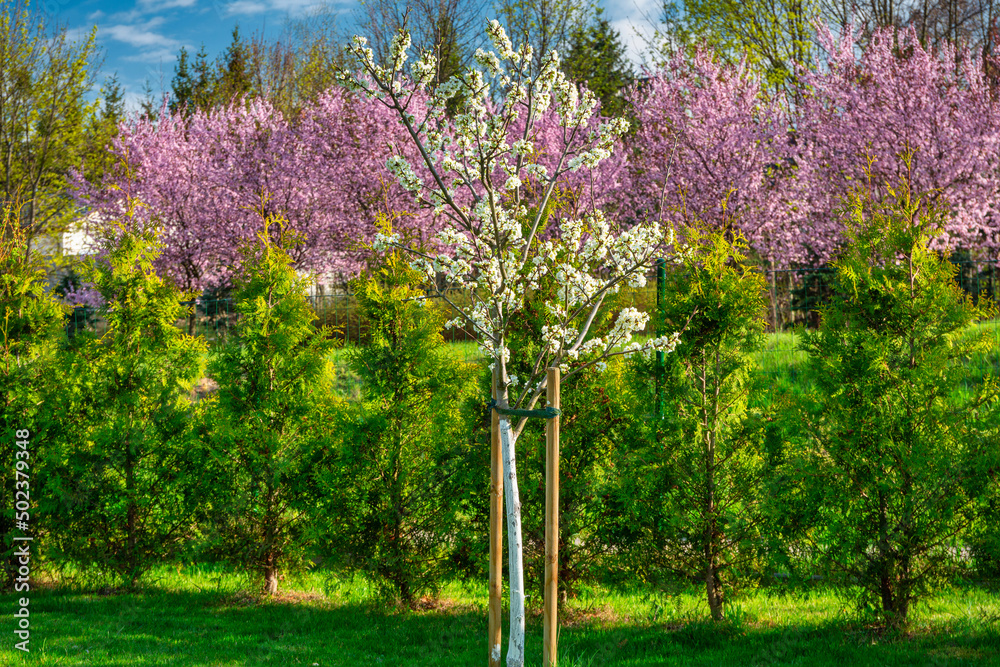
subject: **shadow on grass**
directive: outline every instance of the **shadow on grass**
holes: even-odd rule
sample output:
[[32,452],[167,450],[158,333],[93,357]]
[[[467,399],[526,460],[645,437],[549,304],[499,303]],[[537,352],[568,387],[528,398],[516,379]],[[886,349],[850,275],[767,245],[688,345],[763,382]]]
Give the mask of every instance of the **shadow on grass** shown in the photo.
[[[65,590],[31,591],[31,653],[14,650],[9,621],[19,595],[0,595],[5,624],[0,664],[125,666],[350,665],[458,666],[485,664],[486,613],[484,605],[442,605],[434,610],[405,612],[362,604],[334,604],[319,595],[295,594],[273,601],[259,601],[251,597],[213,592],[166,591],[153,588],[130,594],[107,595]],[[931,626],[894,639],[880,638],[839,621],[817,626],[768,627],[752,623],[715,625],[704,621],[627,625],[595,621],[581,621],[560,630],[560,666],[648,665],[652,666],[725,665],[761,667],[776,665],[945,667],[1000,664],[1000,644],[994,623]],[[534,616],[528,620],[527,665],[541,664],[541,625]]]
[[917,636],[872,642],[868,634],[833,624],[817,628],[767,628],[751,627],[743,631],[722,631],[708,622],[690,622],[678,627],[619,628],[596,630],[563,639],[559,653],[567,658],[560,665],[589,665],[710,666],[767,667],[783,665],[854,667],[859,666],[956,667],[960,665],[1000,665],[1000,642],[996,636],[980,635],[951,636],[944,634]]

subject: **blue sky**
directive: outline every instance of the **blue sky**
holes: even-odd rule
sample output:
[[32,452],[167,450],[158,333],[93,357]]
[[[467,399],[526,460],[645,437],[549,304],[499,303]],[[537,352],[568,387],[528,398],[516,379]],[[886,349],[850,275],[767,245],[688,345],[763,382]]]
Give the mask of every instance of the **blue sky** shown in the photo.
[[[157,97],[161,89],[169,90],[177,55],[183,45],[193,57],[203,43],[211,60],[230,44],[233,27],[239,24],[241,35],[262,34],[270,40],[280,35],[288,19],[303,18],[318,5],[326,5],[343,17],[344,29],[353,35],[361,0],[332,0],[328,2],[313,0],[86,0],[36,0],[34,5],[47,13],[50,21],[67,28],[71,36],[86,35],[96,24],[98,42],[105,60],[96,81],[96,88],[110,75],[117,72],[129,110],[138,108],[147,79]],[[657,0],[604,0],[605,15],[619,32],[635,65],[640,65],[643,40],[639,34],[651,34],[652,26],[643,16],[655,20],[659,13]]]

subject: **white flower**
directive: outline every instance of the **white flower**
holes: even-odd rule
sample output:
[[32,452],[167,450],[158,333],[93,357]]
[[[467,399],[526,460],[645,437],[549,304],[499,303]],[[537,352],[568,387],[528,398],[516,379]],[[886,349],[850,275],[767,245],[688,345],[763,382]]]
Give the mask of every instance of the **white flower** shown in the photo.
[[400,241],[399,234],[393,233],[387,235],[380,232],[376,232],[373,243],[373,249],[380,253],[390,247],[399,245]]
[[413,64],[412,69],[415,80],[418,87],[422,88],[426,86],[432,81],[436,71],[436,57],[430,52],[426,52],[422,57]]
[[393,38],[391,45],[391,61],[394,72],[400,72],[407,57],[407,51],[411,44],[411,38],[408,31],[399,30]]
[[[470,290],[470,299],[446,325],[473,331],[492,368],[504,368],[511,355],[505,343],[512,323],[525,306],[525,293],[551,282],[556,296],[546,304],[547,318],[541,336],[544,349],[564,371],[591,363],[599,370],[606,369],[605,354],[675,349],[679,336],[662,336],[642,345],[632,339],[647,326],[649,315],[627,307],[615,316],[607,336],[588,338],[583,326],[591,307],[623,285],[644,286],[652,257],[663,254],[673,241],[656,222],[641,223],[621,232],[613,228],[599,211],[581,211],[579,218],[561,218],[553,234],[524,236],[523,221],[528,216],[526,203],[511,195],[527,183],[548,186],[553,175],[537,161],[535,120],[553,104],[563,130],[561,151],[544,159],[561,170],[595,167],[614,152],[629,124],[621,119],[599,122],[587,133],[597,98],[565,78],[557,51],[542,54],[538,76],[531,77],[525,66],[535,55],[526,43],[515,49],[500,23],[491,19],[486,28],[495,49],[476,51],[473,65],[464,73],[439,84],[420,121],[415,109],[399,108],[399,99],[430,84],[439,65],[433,55],[425,52],[411,67],[412,81],[400,75],[411,42],[408,34],[399,31],[392,40],[388,70],[377,67],[366,39],[357,36],[345,50],[361,65],[361,75],[342,74],[345,83],[354,90],[363,90],[394,110],[414,133],[428,160],[446,179],[426,183],[430,194],[422,195],[425,185],[399,150],[385,164],[400,184],[445,223],[431,242],[439,250],[411,259],[411,266],[430,280],[437,278]],[[400,236],[392,233],[375,234],[375,248],[401,248]],[[461,95],[462,103],[454,117],[445,117],[447,101]],[[519,119],[529,122],[516,137],[508,133]],[[682,262],[686,249],[678,247],[671,258]],[[492,99],[491,84],[503,94],[500,101]],[[511,387],[524,381],[511,374]]]
[[485,51],[481,48],[478,48],[474,55],[476,62],[489,71],[492,76],[500,76],[503,72],[497,54],[491,51]]
[[416,194],[422,190],[423,184],[422,180],[416,176],[406,159],[398,155],[393,155],[387,161],[387,169],[396,176],[403,188]]
[[529,155],[533,148],[532,144],[526,140],[520,139],[514,142],[511,146],[511,152],[515,157]]
[[519,55],[514,53],[512,44],[498,20],[493,19],[488,21],[487,31],[495,47],[499,53],[501,58],[508,60],[514,60],[516,55],[519,60]]

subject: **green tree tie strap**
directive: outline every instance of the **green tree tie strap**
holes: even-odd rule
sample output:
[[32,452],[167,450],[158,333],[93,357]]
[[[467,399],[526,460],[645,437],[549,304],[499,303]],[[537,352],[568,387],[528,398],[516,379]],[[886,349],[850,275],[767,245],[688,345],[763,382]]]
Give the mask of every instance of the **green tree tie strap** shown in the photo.
[[531,410],[508,408],[503,408],[498,406],[495,400],[489,401],[489,408],[495,410],[501,415],[507,416],[528,417],[538,417],[548,419],[556,417],[562,414],[560,409],[549,407],[543,409]]

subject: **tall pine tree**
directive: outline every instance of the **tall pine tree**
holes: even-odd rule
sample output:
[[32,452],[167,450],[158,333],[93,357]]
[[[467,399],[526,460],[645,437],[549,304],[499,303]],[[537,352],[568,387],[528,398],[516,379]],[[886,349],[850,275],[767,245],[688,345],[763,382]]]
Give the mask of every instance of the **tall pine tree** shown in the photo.
[[563,63],[563,69],[567,77],[586,86],[601,102],[601,114],[607,117],[618,116],[626,106],[621,92],[634,82],[634,74],[618,32],[612,28],[609,21],[602,16],[604,8],[597,8],[594,22],[585,28],[575,30],[571,36],[569,52]]

